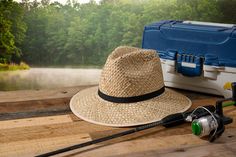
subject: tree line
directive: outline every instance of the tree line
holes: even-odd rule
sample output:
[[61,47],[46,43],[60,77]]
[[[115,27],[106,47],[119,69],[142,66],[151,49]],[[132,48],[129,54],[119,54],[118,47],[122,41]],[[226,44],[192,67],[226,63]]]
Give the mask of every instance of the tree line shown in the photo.
[[143,29],[145,25],[162,20],[174,19],[179,20],[185,20],[204,21],[228,23],[236,23],[236,0],[142,0],[103,0],[98,3],[92,0],[88,3],[84,4],[80,4],[74,0],[68,0],[65,6],[57,2],[51,3],[50,0],[46,0],[29,2],[29,0],[23,0],[19,3],[11,0],[0,0],[0,63],[7,63],[25,61],[31,65],[38,65],[42,66],[53,65],[103,65],[108,54],[116,47],[120,45],[125,45],[141,47]]

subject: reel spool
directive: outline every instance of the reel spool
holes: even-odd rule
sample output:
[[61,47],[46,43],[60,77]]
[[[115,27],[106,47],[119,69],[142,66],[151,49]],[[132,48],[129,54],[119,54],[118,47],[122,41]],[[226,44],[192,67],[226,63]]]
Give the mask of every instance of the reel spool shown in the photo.
[[[208,108],[203,107],[199,107],[194,110],[186,120],[191,121],[192,121],[191,128],[192,126],[192,133],[195,135],[200,137],[201,138],[208,137],[208,139],[210,142],[214,142],[213,141],[221,136],[225,129],[225,125],[229,124],[233,122],[233,119],[229,117],[225,117],[223,114],[223,102],[228,101],[233,101],[235,106],[236,96],[236,84],[235,82],[231,84],[232,88],[232,98],[220,100],[216,102],[216,108],[215,112],[212,112],[207,109]],[[209,113],[209,115],[194,119],[194,114],[199,108],[203,108],[205,110]]]
[[224,123],[223,119],[216,114],[213,114],[213,116],[211,115],[203,117],[202,117],[198,119],[193,120],[192,125],[191,123],[192,129],[192,133],[195,135],[200,137],[201,138],[208,137],[208,139],[210,142],[214,142],[213,141],[221,136],[225,129]]

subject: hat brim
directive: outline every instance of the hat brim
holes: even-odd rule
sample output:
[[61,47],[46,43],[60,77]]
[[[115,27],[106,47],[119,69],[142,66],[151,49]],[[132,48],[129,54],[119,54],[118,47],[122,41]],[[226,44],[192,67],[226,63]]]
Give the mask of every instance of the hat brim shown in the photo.
[[189,109],[192,103],[190,99],[183,95],[172,90],[166,88],[165,92],[161,95],[157,97],[144,101],[133,103],[114,103],[104,100],[98,96],[97,91],[98,93],[98,87],[93,87],[82,90],[72,97],[70,103],[70,107],[73,113],[80,118],[86,121],[97,124],[101,125],[117,127],[124,127],[141,125],[150,123],[161,120],[163,118],[168,115],[176,113],[183,112]]

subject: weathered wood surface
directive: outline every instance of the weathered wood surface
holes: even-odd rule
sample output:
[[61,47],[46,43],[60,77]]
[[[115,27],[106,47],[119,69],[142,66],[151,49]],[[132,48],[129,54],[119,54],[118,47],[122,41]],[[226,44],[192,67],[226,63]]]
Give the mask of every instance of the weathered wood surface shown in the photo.
[[81,86],[79,87],[71,87],[52,90],[32,90],[16,91],[0,92],[0,120],[4,120],[22,118],[35,117],[42,116],[46,116],[62,114],[71,113],[68,104],[71,97],[80,90],[85,88],[89,86]]
[[[68,105],[70,98],[79,90],[86,87],[77,87],[75,88],[68,88],[57,90],[43,91],[23,91],[23,95],[20,91],[16,92],[0,92],[0,156],[24,156],[32,156],[36,155],[57,149],[87,141],[129,129],[130,128],[115,128],[96,125],[81,120],[72,114]],[[226,132],[214,143],[210,143],[204,140],[199,139],[191,134],[190,124],[185,124],[175,128],[166,129],[162,127],[158,127],[140,132],[135,134],[95,145],[85,148],[65,153],[58,156],[87,156],[92,157],[96,156],[123,157],[131,156],[164,157],[168,156],[183,157],[195,156],[200,157],[222,157],[226,156],[231,157],[235,157],[236,151],[236,121],[226,127]],[[192,93],[187,91],[181,91],[193,100],[193,108],[199,105],[214,104],[220,97],[196,93]],[[234,107],[229,107],[224,109],[226,115],[236,118],[236,111]]]

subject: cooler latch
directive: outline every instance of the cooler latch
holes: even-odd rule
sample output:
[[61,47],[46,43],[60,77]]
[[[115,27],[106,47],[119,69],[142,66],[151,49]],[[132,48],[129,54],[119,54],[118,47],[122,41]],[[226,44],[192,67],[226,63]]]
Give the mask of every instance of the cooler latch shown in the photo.
[[177,54],[177,72],[183,74],[183,75],[192,77],[196,76],[200,76],[202,72],[203,58],[199,56],[195,56],[190,54]]
[[204,77],[207,78],[211,79],[216,80],[219,72],[220,71],[224,70],[225,67],[221,64],[220,64],[218,56],[217,56],[213,54],[205,54],[204,66],[203,67],[204,73]]

